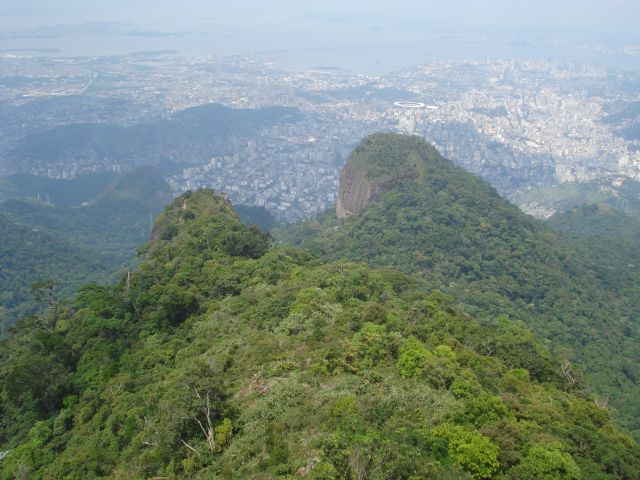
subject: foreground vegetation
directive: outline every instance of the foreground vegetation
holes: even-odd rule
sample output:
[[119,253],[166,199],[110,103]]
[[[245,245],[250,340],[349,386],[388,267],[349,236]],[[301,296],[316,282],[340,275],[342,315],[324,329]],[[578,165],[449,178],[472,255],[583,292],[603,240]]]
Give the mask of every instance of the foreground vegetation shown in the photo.
[[412,278],[393,270],[373,270],[362,264],[343,261],[324,263],[305,250],[270,247],[269,236],[242,224],[227,201],[208,190],[182,195],[161,215],[154,230],[155,241],[142,250],[144,259],[136,270],[112,287],[86,285],[72,301],[52,303],[45,313],[22,320],[0,350],[0,442],[9,452],[0,465],[2,479],[180,478],[443,479],[634,479],[640,477],[640,451],[633,441],[616,429],[608,414],[586,390],[578,372],[548,354],[523,324],[501,316],[495,327],[481,325],[460,310],[455,299],[441,293],[418,290]]

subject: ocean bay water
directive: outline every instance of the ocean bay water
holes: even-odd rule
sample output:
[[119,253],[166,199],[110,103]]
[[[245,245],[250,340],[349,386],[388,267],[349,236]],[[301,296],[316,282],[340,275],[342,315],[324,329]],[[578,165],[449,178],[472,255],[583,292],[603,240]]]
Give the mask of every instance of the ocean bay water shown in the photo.
[[640,57],[595,49],[585,45],[567,43],[562,46],[544,36],[519,38],[517,33],[490,33],[444,29],[426,22],[406,25],[396,23],[350,22],[278,14],[207,11],[197,12],[159,11],[137,15],[126,12],[112,12],[99,16],[76,15],[61,17],[7,17],[0,19],[0,50],[6,53],[54,56],[91,56],[118,55],[141,51],[174,50],[185,56],[232,55],[254,55],[274,62],[278,67],[294,70],[307,70],[318,66],[333,67],[359,73],[384,74],[410,65],[435,61],[483,60],[495,58],[576,62],[601,65],[607,67],[640,70]]

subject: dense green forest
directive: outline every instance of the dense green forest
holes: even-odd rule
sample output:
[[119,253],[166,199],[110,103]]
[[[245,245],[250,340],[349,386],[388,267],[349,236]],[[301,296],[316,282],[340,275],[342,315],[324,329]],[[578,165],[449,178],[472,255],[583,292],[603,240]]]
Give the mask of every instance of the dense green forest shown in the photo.
[[[152,168],[142,167],[106,183],[105,175],[89,176],[77,180],[63,181],[30,176],[5,177],[0,183],[6,196],[13,192],[15,197],[0,203],[0,220],[3,240],[0,244],[0,303],[3,313],[0,319],[0,333],[18,318],[33,312],[44,305],[31,294],[31,283],[42,280],[54,280],[57,284],[53,292],[58,296],[72,295],[80,285],[90,282],[113,282],[126,267],[131,265],[137,246],[149,239],[153,216],[157,215],[172,198],[171,189]],[[32,198],[41,191],[40,199],[60,202],[54,205]],[[102,186],[89,197],[90,187]],[[81,199],[82,205],[72,202]]]
[[[414,175],[397,178],[391,189],[383,193],[367,208],[343,221],[339,221],[334,212],[327,212],[305,222],[274,230],[278,241],[305,247],[327,260],[347,259],[365,262],[374,267],[390,267],[416,276],[420,285],[427,290],[437,288],[455,296],[458,309],[478,318],[484,324],[495,324],[504,314],[513,320],[521,320],[553,350],[555,357],[576,363],[623,427],[640,438],[640,324],[640,299],[636,270],[620,264],[621,257],[602,262],[588,252],[595,251],[578,246],[572,238],[524,214],[497,194],[491,186],[456,166],[419,138],[377,133],[363,141],[349,160],[350,164],[364,173],[369,182],[390,185],[389,171],[412,171]],[[618,274],[635,280],[622,287]]]
[[[618,297],[629,304],[628,311],[635,312],[635,305],[640,297],[640,218],[630,216],[606,204],[604,205],[584,205],[563,213],[556,214],[547,221],[548,225],[560,232],[571,241],[584,267],[602,284],[606,285],[608,290],[616,292]],[[632,350],[625,350],[621,356],[621,367],[625,376],[639,382],[639,353],[636,346],[632,343],[631,347],[636,349],[635,355],[627,356]],[[623,320],[626,325],[622,340],[623,344],[630,341],[626,337],[634,337],[638,320],[637,314],[630,314]],[[636,395],[629,400],[632,409],[640,408],[640,401]]]
[[270,237],[255,227],[245,227],[223,196],[205,190],[183,194],[156,221],[154,241],[141,249],[141,264],[112,287],[88,285],[69,301],[52,301],[43,313],[20,320],[15,332],[0,348],[0,421],[1,479],[183,478],[328,479],[637,479],[640,475],[640,451],[636,443],[616,428],[599,398],[590,393],[577,370],[549,353],[522,322],[499,315],[494,325],[476,322],[453,296],[422,288],[424,283],[402,273],[343,260],[328,263],[301,249],[270,246]]
[[[584,204],[556,214],[548,219],[547,224],[554,229],[563,233],[575,240],[598,240],[603,243],[602,247],[607,247],[609,242],[618,242],[618,244],[636,247],[640,246],[640,218],[604,203],[605,204]],[[622,250],[629,250],[625,246]]]
[[[108,272],[111,258],[80,247],[72,241],[32,227],[17,223],[10,218],[0,213],[0,230],[2,234],[2,241],[0,245],[0,336],[5,332],[6,328],[18,318],[38,309],[43,305],[31,294],[30,287],[33,282],[46,279],[57,280],[64,279],[65,284],[79,286],[90,281],[107,280],[100,272]],[[55,293],[71,294],[73,290],[66,289],[64,285],[56,285]]]

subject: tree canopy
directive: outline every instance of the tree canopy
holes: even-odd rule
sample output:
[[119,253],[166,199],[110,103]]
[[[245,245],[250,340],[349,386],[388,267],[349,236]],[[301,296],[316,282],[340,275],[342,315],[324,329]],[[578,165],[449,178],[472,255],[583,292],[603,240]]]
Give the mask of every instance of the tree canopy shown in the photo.
[[0,464],[0,479],[27,478],[172,478],[451,479],[530,478],[635,479],[640,475],[640,451],[636,443],[616,428],[607,410],[598,406],[580,378],[568,379],[559,363],[522,323],[504,318],[494,326],[480,323],[463,311],[455,297],[421,288],[411,277],[389,269],[378,270],[347,260],[325,262],[304,249],[270,246],[269,236],[240,222],[229,202],[209,189],[185,194],[174,201],[157,220],[152,242],[141,249],[140,265],[112,287],[87,285],[74,297],[41,314],[20,321],[12,338],[4,340],[0,353],[0,449],[8,452]]
[[[392,134],[375,134],[360,145],[348,161],[353,168],[361,169],[371,179],[386,180],[384,167],[388,162],[392,171],[400,165],[417,164],[418,175],[401,179],[365,209],[341,222],[333,212],[326,212],[304,222],[276,229],[272,232],[278,242],[308,248],[325,260],[350,259],[378,268],[393,268],[415,276],[423,289],[437,289],[455,296],[458,308],[485,323],[497,325],[502,316],[522,321],[561,358],[578,365],[586,379],[608,403],[616,418],[629,431],[640,439],[640,380],[634,372],[640,370],[640,296],[637,291],[639,278],[634,260],[624,263],[625,252],[637,257],[637,248],[620,248],[620,243],[602,243],[602,238],[592,240],[589,249],[572,236],[524,214],[516,207],[500,197],[490,185],[446,160],[421,138]],[[600,249],[592,248],[599,241]]]

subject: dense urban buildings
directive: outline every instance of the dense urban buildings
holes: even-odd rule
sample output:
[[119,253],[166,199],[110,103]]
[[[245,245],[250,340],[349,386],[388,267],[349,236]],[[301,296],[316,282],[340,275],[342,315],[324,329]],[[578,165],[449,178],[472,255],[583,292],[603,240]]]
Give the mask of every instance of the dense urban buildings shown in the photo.
[[[157,152],[133,152],[127,162],[96,151],[89,154],[72,150],[50,162],[21,161],[19,146],[42,139],[37,134],[59,126],[85,123],[129,126],[167,117],[187,108],[212,102],[236,108],[255,108],[274,105],[293,106],[303,114],[294,122],[275,123],[259,130],[256,135],[231,134],[222,149],[195,144],[188,156],[176,158],[177,166],[164,172],[175,193],[207,185],[228,194],[234,202],[264,206],[283,220],[292,221],[323,210],[336,201],[339,171],[354,144],[373,131],[393,131],[423,136],[454,162],[490,181],[505,197],[532,186],[608,178],[640,177],[640,136],[634,125],[640,80],[638,73],[583,65],[527,61],[440,62],[416,66],[388,75],[362,75],[327,67],[301,72],[285,71],[250,57],[183,58],[167,51],[122,56],[83,58],[48,58],[6,54],[0,57],[0,120],[0,173],[24,172],[66,178],[89,172],[128,169],[132,164],[160,164]],[[528,211],[544,216],[534,205]]]

